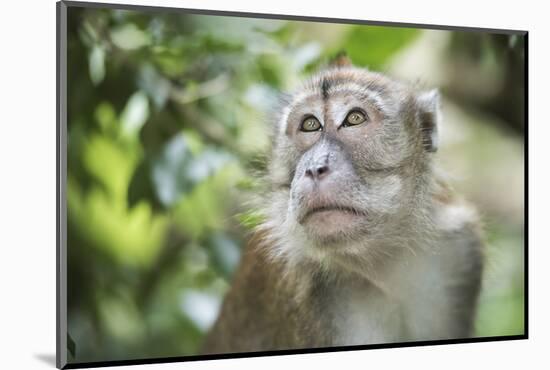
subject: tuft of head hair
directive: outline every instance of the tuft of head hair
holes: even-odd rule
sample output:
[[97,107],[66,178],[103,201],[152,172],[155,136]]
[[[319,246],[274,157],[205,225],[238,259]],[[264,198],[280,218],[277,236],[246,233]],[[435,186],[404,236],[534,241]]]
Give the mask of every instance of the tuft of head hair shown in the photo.
[[353,66],[353,64],[351,60],[347,55],[345,51],[340,51],[329,63],[329,67],[341,68],[344,67],[349,67]]

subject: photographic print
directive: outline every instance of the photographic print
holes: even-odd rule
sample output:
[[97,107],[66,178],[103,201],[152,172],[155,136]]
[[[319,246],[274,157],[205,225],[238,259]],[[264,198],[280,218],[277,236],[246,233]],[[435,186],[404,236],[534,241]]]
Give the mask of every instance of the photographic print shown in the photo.
[[264,355],[526,338],[525,240],[526,32],[341,20],[100,4],[58,2],[59,197],[58,202],[58,367],[76,367]]

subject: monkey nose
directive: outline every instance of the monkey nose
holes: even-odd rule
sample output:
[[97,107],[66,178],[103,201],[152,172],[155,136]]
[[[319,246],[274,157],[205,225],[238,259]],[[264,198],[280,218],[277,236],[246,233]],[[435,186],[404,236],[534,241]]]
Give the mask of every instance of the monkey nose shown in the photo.
[[326,164],[322,164],[324,165],[315,165],[308,168],[305,172],[305,176],[310,178],[314,180],[320,180],[327,176],[329,174],[330,170],[329,166]]

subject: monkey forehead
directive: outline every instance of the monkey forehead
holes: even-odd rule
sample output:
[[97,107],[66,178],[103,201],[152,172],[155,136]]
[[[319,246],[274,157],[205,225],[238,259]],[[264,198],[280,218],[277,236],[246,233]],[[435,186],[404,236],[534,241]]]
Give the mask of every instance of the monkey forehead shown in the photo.
[[286,132],[288,124],[288,119],[290,112],[307,101],[314,99],[324,102],[337,95],[348,95],[358,97],[361,99],[367,100],[381,112],[385,116],[391,116],[398,110],[394,103],[399,102],[402,98],[394,99],[408,93],[407,86],[378,73],[367,71],[369,70],[353,67],[339,67],[325,70],[315,75],[306,81],[290,95],[279,119],[279,128],[281,135]]
[[319,94],[323,99],[327,99],[333,94],[343,90],[348,85],[353,92],[361,93],[368,91],[377,93],[382,96],[391,95],[396,92],[406,89],[406,85],[398,81],[392,79],[380,73],[370,71],[364,68],[351,67],[336,67],[323,70],[306,80],[298,91],[301,92],[308,92],[311,94]]

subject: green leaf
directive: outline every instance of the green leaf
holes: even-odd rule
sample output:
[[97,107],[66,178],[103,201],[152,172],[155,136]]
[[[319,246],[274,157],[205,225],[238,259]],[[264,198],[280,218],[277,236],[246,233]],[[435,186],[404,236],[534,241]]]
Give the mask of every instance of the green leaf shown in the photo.
[[195,186],[214,174],[233,158],[230,155],[224,152],[207,148],[199,152],[202,144],[200,143],[195,135],[187,135],[183,133],[171,139],[154,158],[151,165],[151,179],[158,201],[165,207],[171,207],[176,203],[185,195],[193,190]]
[[118,124],[117,115],[111,103],[106,102],[102,102],[97,105],[94,114],[96,121],[101,129],[101,131],[112,137],[115,137],[118,130]]
[[215,268],[223,274],[227,278],[231,277],[239,262],[240,258],[240,249],[237,243],[224,233],[220,232],[212,234],[208,239],[207,243],[211,258],[211,262]]
[[149,102],[146,94],[141,91],[136,91],[129,99],[120,117],[121,125],[121,131],[123,136],[129,138],[136,138],[139,132],[149,117]]
[[355,65],[362,66],[377,70],[382,68],[394,54],[414,40],[419,33],[419,30],[407,28],[393,28],[377,26],[357,26],[352,28],[345,41],[344,48],[347,54]]
[[140,201],[144,200],[150,203],[155,210],[159,210],[162,206],[156,196],[154,187],[151,180],[151,168],[150,161],[144,160],[137,167],[130,181],[127,197],[128,207],[132,208]]
[[103,80],[105,76],[105,53],[104,49],[100,46],[96,44],[92,49],[89,56],[89,68],[90,78],[93,84],[96,85],[100,84]]
[[228,216],[227,216],[228,208],[231,204],[233,200],[231,191],[242,176],[242,173],[239,166],[233,162],[223,166],[221,169],[194,186],[190,192],[180,199],[180,201],[175,205],[173,214],[176,221],[191,239],[197,240],[213,230],[221,230],[227,227]]
[[111,31],[111,38],[114,44],[120,48],[126,50],[133,50],[138,49],[149,44],[150,38],[148,34],[139,29],[136,25],[132,23],[128,23],[116,28]]

